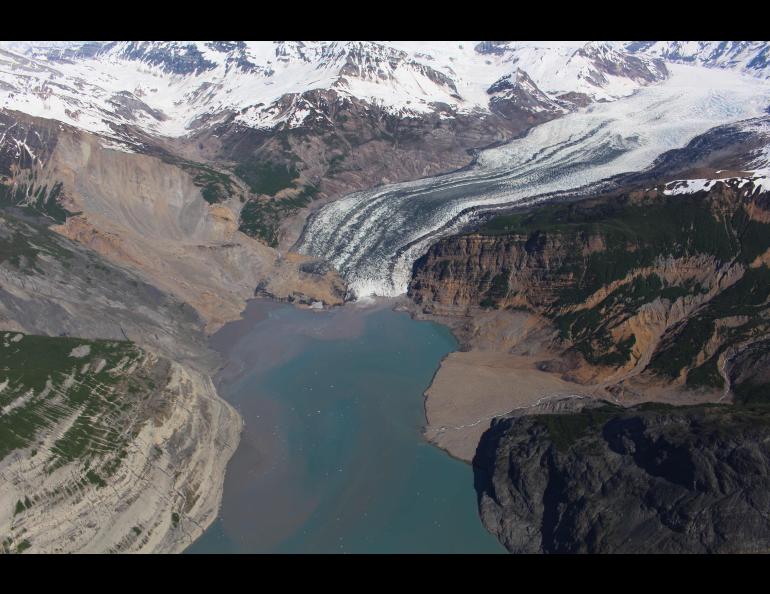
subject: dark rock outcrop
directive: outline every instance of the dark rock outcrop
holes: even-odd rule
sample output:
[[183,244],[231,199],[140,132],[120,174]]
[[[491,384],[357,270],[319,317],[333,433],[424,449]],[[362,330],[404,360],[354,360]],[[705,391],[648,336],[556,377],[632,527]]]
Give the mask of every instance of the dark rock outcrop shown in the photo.
[[765,407],[702,406],[677,408],[650,404],[626,410],[600,403],[575,414],[548,414],[497,419],[482,437],[473,463],[481,517],[486,527],[513,553],[729,553],[768,552],[770,548],[770,411]]

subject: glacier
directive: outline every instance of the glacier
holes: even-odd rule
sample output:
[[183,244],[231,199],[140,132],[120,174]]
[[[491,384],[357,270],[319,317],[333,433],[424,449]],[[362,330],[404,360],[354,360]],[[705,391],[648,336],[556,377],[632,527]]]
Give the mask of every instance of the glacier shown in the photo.
[[474,167],[454,173],[353,193],[326,205],[310,217],[294,249],[302,253],[325,259],[343,275],[355,297],[396,296],[406,292],[413,263],[440,237],[459,231],[480,213],[519,204],[540,202],[562,195],[599,189],[603,181],[619,174],[644,170],[663,152],[685,146],[691,139],[713,127],[766,114],[770,100],[770,83],[735,72],[683,65],[670,65],[671,75],[666,81],[640,89],[631,96],[608,103],[598,103],[534,128],[526,136],[499,147],[481,152]]

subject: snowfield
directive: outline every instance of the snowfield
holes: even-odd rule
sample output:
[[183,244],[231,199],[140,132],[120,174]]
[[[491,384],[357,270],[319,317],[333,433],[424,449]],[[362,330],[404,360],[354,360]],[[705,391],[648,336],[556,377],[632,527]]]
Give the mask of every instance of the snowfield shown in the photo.
[[[114,136],[113,124],[132,123],[153,134],[175,138],[190,133],[200,121],[233,113],[237,121],[248,127],[270,129],[281,124],[300,126],[307,112],[282,108],[279,101],[283,96],[319,89],[333,89],[340,94],[366,100],[397,114],[418,114],[433,111],[436,103],[448,105],[459,114],[488,109],[488,88],[502,77],[523,69],[550,95],[575,91],[603,101],[629,95],[646,82],[619,76],[597,75],[589,57],[575,53],[578,48],[543,42],[511,42],[498,53],[479,53],[475,49],[480,42],[370,42],[348,41],[316,42],[283,42],[249,41],[238,52],[218,50],[205,42],[151,42],[152,49],[172,55],[193,47],[210,69],[182,74],[167,71],[164,65],[125,57],[129,42],[122,42],[96,57],[63,58],[58,54],[68,46],[54,43],[36,47],[20,42],[0,42],[0,107],[58,120],[103,135]],[[586,47],[602,56],[610,51],[612,60],[624,59],[608,44],[593,42]],[[236,59],[247,66],[237,66]]]

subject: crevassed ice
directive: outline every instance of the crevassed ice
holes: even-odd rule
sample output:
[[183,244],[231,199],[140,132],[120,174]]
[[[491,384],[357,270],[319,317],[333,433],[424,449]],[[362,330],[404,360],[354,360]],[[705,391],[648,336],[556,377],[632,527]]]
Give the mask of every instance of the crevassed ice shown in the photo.
[[326,206],[310,219],[297,250],[326,259],[342,273],[355,295],[395,296],[406,292],[412,265],[438,237],[455,232],[473,216],[466,210],[487,211],[528,200],[538,201],[599,182],[617,174],[645,169],[663,152],[686,145],[689,140],[715,126],[761,115],[770,101],[770,86],[767,82],[725,71],[692,66],[670,65],[671,78],[660,84],[642,89],[633,96],[610,103],[597,104],[535,128],[527,136],[503,146],[483,152],[476,167],[472,170],[354,193]]

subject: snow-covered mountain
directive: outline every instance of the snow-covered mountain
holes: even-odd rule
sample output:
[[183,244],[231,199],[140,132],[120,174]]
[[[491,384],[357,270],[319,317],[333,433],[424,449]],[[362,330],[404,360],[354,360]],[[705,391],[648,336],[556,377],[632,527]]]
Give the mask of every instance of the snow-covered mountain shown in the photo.
[[[240,230],[273,245],[293,239],[290,217],[316,200],[332,199],[380,184],[414,180],[467,167],[482,148],[524,137],[548,121],[632,100],[618,100],[673,84],[677,93],[710,92],[719,78],[741,87],[746,82],[765,84],[742,74],[762,72],[763,42],[738,43],[598,42],[573,43],[508,41],[432,42],[410,41],[174,41],[92,42],[0,42],[0,115],[7,116],[8,128],[0,131],[0,157],[14,164],[0,184],[18,187],[17,170],[29,161],[47,162],[30,134],[58,122],[74,127],[65,136],[73,139],[80,130],[97,134],[89,142],[131,153],[149,155],[187,170],[209,204],[234,203]],[[640,142],[647,124],[603,143],[604,159]],[[690,71],[687,85],[677,85],[674,70]]]
[[567,110],[538,88],[525,71],[518,69],[514,72],[503,76],[486,91],[491,96],[489,106],[491,111],[505,114],[509,109],[515,109],[536,112],[563,113]]
[[673,62],[702,65],[702,66],[732,69],[763,78],[770,78],[770,43],[766,41],[636,41],[627,43],[622,46],[627,52],[652,57],[657,57]]
[[607,42],[590,42],[579,48],[544,45],[522,42],[485,42],[478,50],[501,57],[526,72],[542,90],[554,96],[579,93],[590,100],[606,101],[629,95],[642,86],[665,79],[668,74],[663,59],[631,55]]
[[323,117],[297,98],[312,90],[332,90],[339,96],[359,99],[391,113],[412,116],[441,112],[443,117],[514,110],[538,112],[564,110],[557,97],[580,95],[585,101],[610,100],[630,94],[640,87],[667,77],[662,59],[632,55],[608,44],[592,42],[580,48],[519,42],[295,42],[189,42],[80,42],[38,45],[15,42],[0,47],[0,107],[58,120],[109,136],[126,123],[155,135],[178,137],[232,117],[243,125],[258,129],[301,126],[307,117]]

